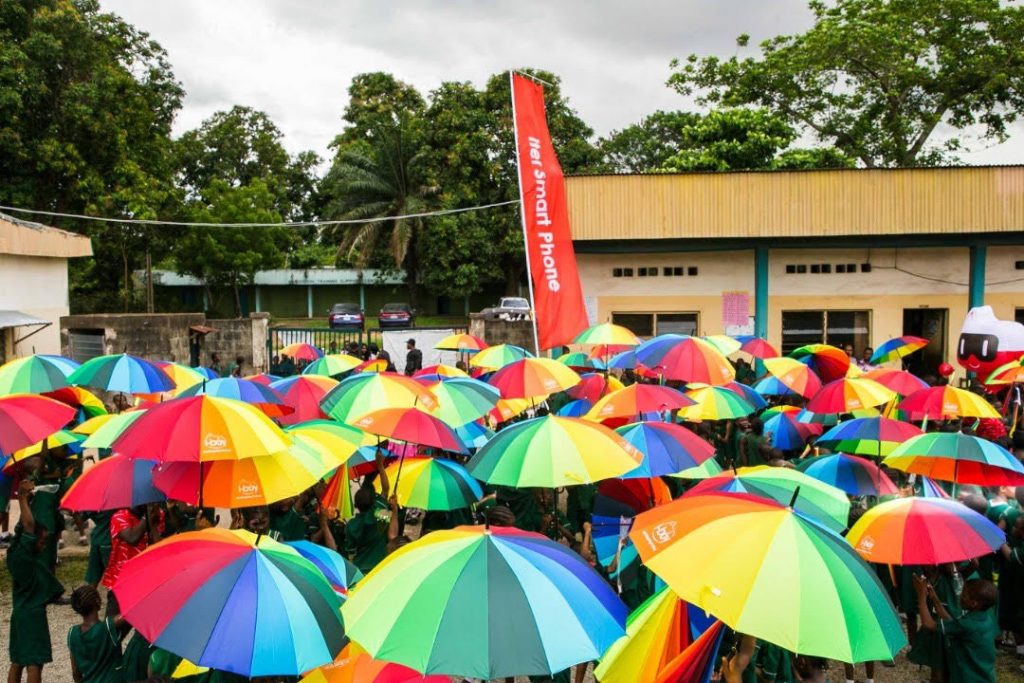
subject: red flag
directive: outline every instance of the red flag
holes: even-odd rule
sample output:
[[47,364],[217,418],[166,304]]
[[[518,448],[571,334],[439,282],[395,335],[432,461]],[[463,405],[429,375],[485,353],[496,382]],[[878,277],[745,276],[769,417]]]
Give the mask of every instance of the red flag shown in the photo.
[[513,116],[515,129],[524,235],[535,309],[534,313],[539,349],[549,349],[571,342],[588,324],[571,236],[563,175],[551,141],[546,119],[542,86],[516,74],[512,74]]

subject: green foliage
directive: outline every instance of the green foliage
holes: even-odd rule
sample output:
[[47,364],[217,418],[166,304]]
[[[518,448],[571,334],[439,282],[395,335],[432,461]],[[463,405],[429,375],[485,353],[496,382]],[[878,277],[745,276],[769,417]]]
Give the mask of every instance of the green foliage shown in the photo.
[[[810,2],[816,24],[804,34],[775,37],[762,43],[760,57],[722,59],[691,54],[683,63],[672,62],[676,70],[668,82],[684,95],[699,93],[701,103],[728,107],[750,105],[763,107],[868,167],[928,165],[952,161],[963,144],[958,132],[976,125],[984,138],[1002,142],[1024,103],[1024,50],[1020,49],[1024,26],[1024,8],[997,0],[840,0],[829,4],[814,0]],[[952,136],[936,140],[940,124],[953,130]]]
[[656,111],[638,123],[613,132],[606,138],[599,141],[599,148],[606,163],[614,170],[618,172],[641,173],[663,168],[670,158],[681,152],[685,144],[685,136],[684,129],[699,122],[700,114],[680,111]]

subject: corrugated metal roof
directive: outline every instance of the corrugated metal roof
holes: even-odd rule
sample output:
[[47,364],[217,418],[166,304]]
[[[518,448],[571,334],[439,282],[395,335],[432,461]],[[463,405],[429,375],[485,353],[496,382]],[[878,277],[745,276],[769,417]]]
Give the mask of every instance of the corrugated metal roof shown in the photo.
[[44,320],[22,312],[13,310],[0,310],[0,329],[13,327],[43,325],[51,325],[50,321]]
[[[371,269],[363,270],[325,267],[306,269],[277,269],[258,271],[254,277],[254,284],[267,286],[278,285],[357,285],[361,283],[367,285],[392,285],[405,283],[403,274]],[[153,270],[154,284],[165,286],[198,286],[202,284],[201,280],[192,276],[164,270]],[[140,270],[135,273],[137,277],[144,278],[146,272]]]

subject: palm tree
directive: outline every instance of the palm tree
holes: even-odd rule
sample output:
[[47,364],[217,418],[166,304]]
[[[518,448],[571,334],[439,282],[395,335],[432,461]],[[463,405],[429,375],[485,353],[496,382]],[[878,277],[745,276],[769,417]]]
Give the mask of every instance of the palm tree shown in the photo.
[[411,306],[418,305],[419,257],[416,243],[423,227],[424,218],[391,218],[397,216],[422,213],[430,209],[429,198],[437,192],[425,183],[424,158],[415,125],[404,116],[374,128],[368,139],[353,143],[339,151],[324,181],[324,191],[328,199],[324,213],[329,220],[373,219],[363,223],[333,226],[327,234],[338,243],[338,256],[351,258],[360,269],[366,267],[374,254],[387,241],[387,249],[396,267],[405,271]]

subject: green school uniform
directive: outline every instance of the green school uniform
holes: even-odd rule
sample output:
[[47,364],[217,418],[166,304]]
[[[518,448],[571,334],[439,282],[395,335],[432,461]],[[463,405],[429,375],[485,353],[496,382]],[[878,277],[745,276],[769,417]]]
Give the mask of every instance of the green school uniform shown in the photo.
[[269,526],[270,530],[278,532],[282,541],[294,541],[306,539],[306,523],[302,516],[292,507],[284,512],[276,512],[271,509]]
[[386,524],[376,516],[376,507],[364,512],[359,512],[347,522],[345,536],[345,551],[355,565],[365,574],[371,570],[385,558],[387,551],[387,541]]
[[756,435],[752,432],[747,432],[741,439],[739,444],[741,456],[739,464],[741,464],[745,455],[745,465],[751,467],[767,464],[761,453],[761,447],[765,441],[764,437]]
[[946,637],[948,658],[948,683],[995,683],[996,650],[994,640],[998,632],[992,610],[965,612],[962,617],[939,621],[939,632]]
[[790,652],[772,643],[762,642],[758,657],[757,666],[761,669],[761,673],[764,680],[779,683],[797,683],[792,671],[792,656]]
[[90,548],[87,569],[85,577],[86,583],[98,585],[109,563],[111,549],[110,522],[113,512],[107,511],[92,514],[88,517],[93,521],[94,526],[90,533]]
[[151,654],[155,648],[136,630],[125,647],[123,657],[124,677],[126,681],[145,681],[148,676],[148,666]]
[[68,632],[67,644],[70,654],[82,676],[82,683],[121,683],[125,680],[122,660],[121,637],[113,618],[108,618],[92,625],[87,631],[83,632],[81,625],[73,626]]
[[516,517],[516,527],[526,531],[540,532],[542,524],[542,515],[532,489],[518,489],[502,486],[497,488],[497,499],[499,503],[507,505]]
[[57,562],[58,541],[65,527],[63,515],[59,511],[60,498],[61,494],[60,489],[52,491],[44,489],[37,489],[32,495],[30,506],[35,521],[50,530],[41,558],[44,564],[51,572],[55,570]]
[[[943,636],[937,631],[931,631],[922,628],[917,631],[913,641],[913,646],[908,654],[908,660],[913,663],[925,666],[937,670],[944,670],[945,664]],[[955,617],[960,614],[959,599],[953,577],[944,574],[940,574],[935,584],[936,595],[949,613]]]
[[6,563],[12,578],[12,609],[10,621],[9,655],[11,662],[24,666],[40,666],[52,661],[52,649],[46,610],[46,605],[64,593],[64,589],[43,562],[43,556],[36,553],[34,548],[37,536],[20,530],[7,553]]
[[1009,506],[1007,502],[995,502],[989,501],[988,507],[986,513],[986,515],[992,523],[998,524],[1000,520]]
[[597,489],[596,484],[583,484],[567,487],[566,514],[568,518],[570,531],[582,533],[584,523],[590,521]]

